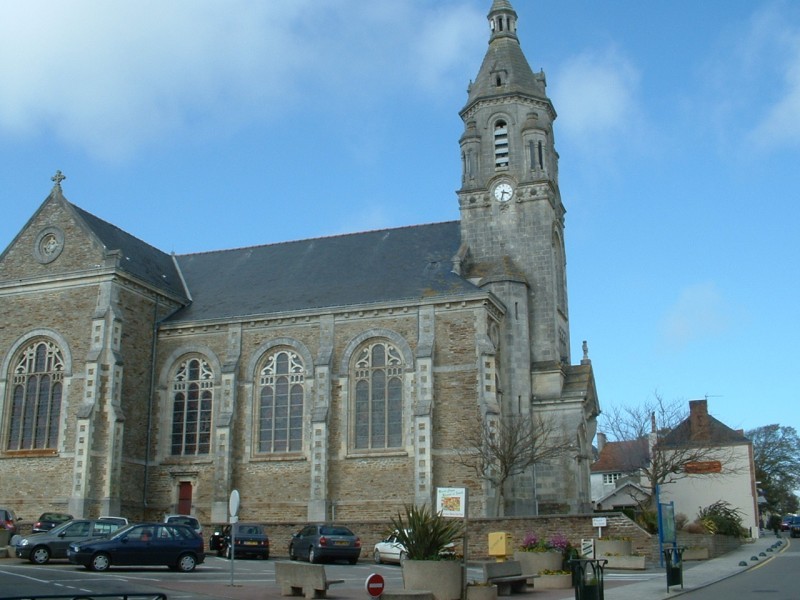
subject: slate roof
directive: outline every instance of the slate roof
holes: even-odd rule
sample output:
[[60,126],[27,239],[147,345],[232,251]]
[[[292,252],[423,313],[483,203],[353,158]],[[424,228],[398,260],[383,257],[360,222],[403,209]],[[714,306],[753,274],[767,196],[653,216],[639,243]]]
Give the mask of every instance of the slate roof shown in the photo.
[[708,446],[750,443],[749,439],[739,430],[734,430],[710,415],[705,414],[702,422],[704,427],[698,431],[690,416],[668,433],[659,439],[659,445],[663,447],[702,446]]
[[636,440],[613,442],[607,442],[601,450],[597,461],[591,465],[590,471],[594,473],[617,472],[625,473],[634,471],[646,466],[649,462],[649,441],[645,438]]
[[452,272],[452,260],[460,245],[459,221],[453,221],[244,248],[180,255],[176,259],[191,296],[191,304],[175,313],[168,322],[202,321],[403,301],[415,301],[438,296],[485,295],[478,287]]
[[101,219],[73,204],[69,203],[70,206],[102,244],[108,252],[119,250],[122,255],[119,263],[120,269],[153,286],[166,292],[180,301],[186,301],[186,293],[172,257],[168,254],[151,246],[119,228]]

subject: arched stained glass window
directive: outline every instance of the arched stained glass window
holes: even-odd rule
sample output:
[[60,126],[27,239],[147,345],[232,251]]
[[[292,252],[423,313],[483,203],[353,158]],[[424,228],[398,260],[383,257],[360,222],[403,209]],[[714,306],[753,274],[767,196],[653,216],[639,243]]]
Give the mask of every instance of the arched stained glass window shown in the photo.
[[173,384],[173,417],[171,443],[171,455],[195,455],[208,454],[210,450],[214,379],[212,370],[207,362],[200,358],[189,358],[180,363]]
[[257,453],[267,453],[298,452],[302,450],[305,368],[299,355],[290,350],[280,350],[268,356],[258,374],[259,388],[257,414]]
[[356,449],[379,449],[398,448],[402,446],[402,417],[403,395],[402,373],[404,366],[402,356],[398,349],[386,342],[379,342],[364,346],[357,352],[355,361],[354,442]]
[[53,449],[57,448],[63,389],[64,361],[62,351],[54,342],[40,338],[24,348],[13,364],[8,441],[7,450]]

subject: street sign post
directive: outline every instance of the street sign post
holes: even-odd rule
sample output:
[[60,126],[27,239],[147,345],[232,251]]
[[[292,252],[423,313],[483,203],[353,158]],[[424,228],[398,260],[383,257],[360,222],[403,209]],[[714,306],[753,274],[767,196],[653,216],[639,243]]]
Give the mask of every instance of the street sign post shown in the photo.
[[383,594],[385,587],[385,581],[383,576],[378,573],[372,573],[367,578],[365,582],[365,588],[370,597],[374,598],[378,598]]
[[229,522],[231,526],[230,533],[230,544],[229,548],[230,560],[230,585],[234,586],[234,569],[235,547],[235,526],[238,521],[238,514],[240,503],[240,496],[238,490],[234,489],[230,494],[229,503],[229,511],[230,517]]

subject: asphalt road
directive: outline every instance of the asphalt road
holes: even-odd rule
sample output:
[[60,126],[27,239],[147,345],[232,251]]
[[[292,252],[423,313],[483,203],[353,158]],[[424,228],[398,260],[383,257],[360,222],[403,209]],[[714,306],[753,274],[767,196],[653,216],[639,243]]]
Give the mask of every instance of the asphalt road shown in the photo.
[[[176,592],[170,585],[178,582],[242,584],[255,585],[261,583],[272,588],[276,586],[274,560],[238,559],[233,562],[233,571],[229,560],[211,555],[191,573],[173,572],[164,567],[113,567],[108,572],[96,573],[62,560],[54,560],[46,565],[40,566],[15,558],[10,558],[0,561],[0,597],[31,595],[92,593],[96,594],[154,592],[168,593],[170,600],[191,597]],[[343,579],[344,583],[336,586],[337,591],[363,591],[366,579],[370,573],[379,572],[385,578],[387,588],[402,588],[402,573],[400,567],[395,565],[378,565],[362,559],[356,566],[343,563],[326,564],[326,571],[330,579]],[[480,571],[471,569],[468,578],[476,579],[481,577]]]

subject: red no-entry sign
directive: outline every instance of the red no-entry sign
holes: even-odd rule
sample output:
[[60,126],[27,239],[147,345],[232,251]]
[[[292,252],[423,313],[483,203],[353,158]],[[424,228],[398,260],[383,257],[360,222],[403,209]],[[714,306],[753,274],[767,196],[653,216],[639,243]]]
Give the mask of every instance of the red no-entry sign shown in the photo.
[[367,578],[365,584],[365,588],[368,594],[373,598],[377,598],[381,596],[385,587],[384,577],[378,573],[372,573]]

